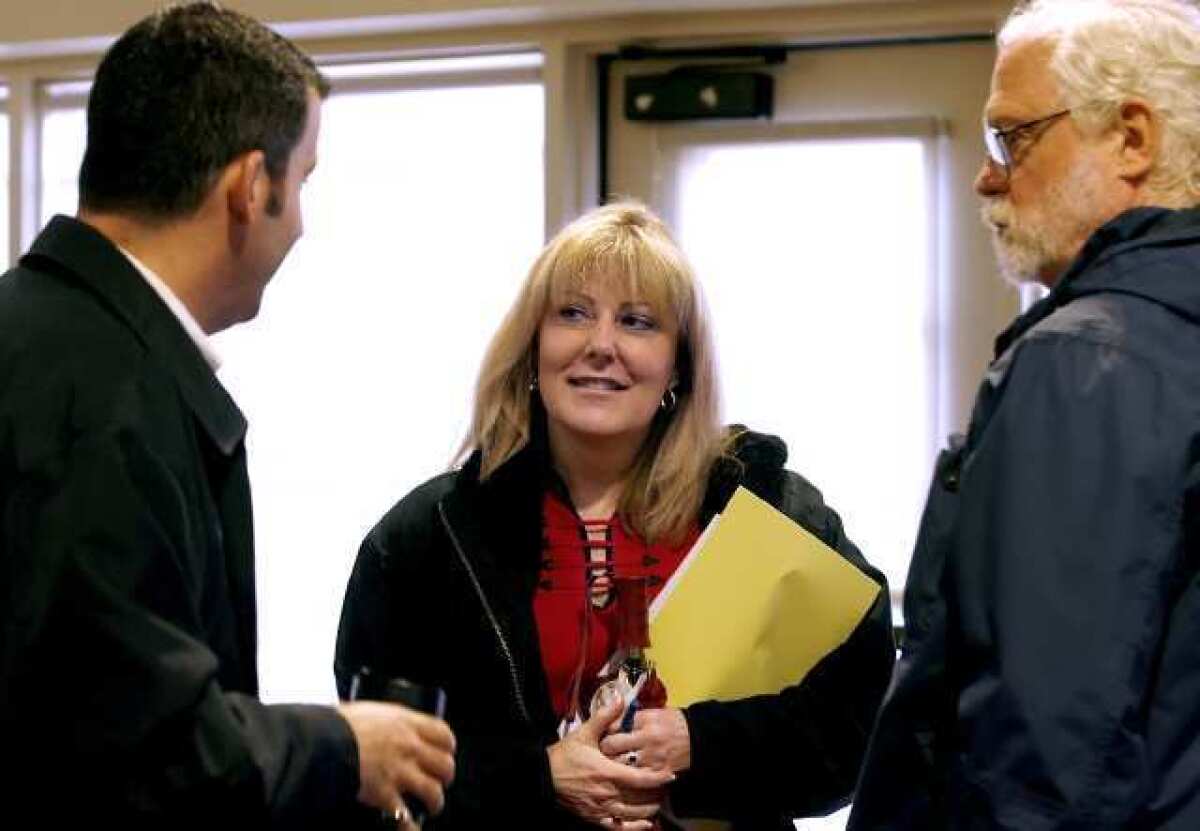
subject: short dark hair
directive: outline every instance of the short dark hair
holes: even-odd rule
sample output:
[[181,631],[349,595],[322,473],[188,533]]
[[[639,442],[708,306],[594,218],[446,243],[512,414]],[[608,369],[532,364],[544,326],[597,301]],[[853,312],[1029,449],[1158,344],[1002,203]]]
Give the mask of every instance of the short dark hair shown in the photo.
[[128,213],[146,218],[168,219],[189,215],[197,209],[221,170],[240,154],[253,150],[263,151],[266,171],[274,182],[280,179],[306,124],[309,89],[325,98],[330,87],[311,60],[292,43],[252,18],[209,2],[193,2],[162,10],[133,25],[106,53],[97,70],[87,109],[88,138],[79,178],[81,209]]

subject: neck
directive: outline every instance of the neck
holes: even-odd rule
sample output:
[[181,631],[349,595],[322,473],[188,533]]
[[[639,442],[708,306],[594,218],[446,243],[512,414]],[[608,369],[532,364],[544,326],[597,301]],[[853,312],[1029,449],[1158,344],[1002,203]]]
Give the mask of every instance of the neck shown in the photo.
[[201,224],[184,219],[148,222],[127,215],[108,212],[96,212],[80,209],[78,219],[94,228],[115,244],[131,254],[153,272],[181,302],[205,332],[211,334],[229,325],[210,287],[214,282],[212,278],[220,270],[216,254],[222,249]]
[[593,437],[584,439],[551,427],[549,439],[551,456],[555,468],[564,481],[576,511],[585,519],[606,519],[614,514],[644,438],[639,436],[635,441],[622,436],[597,440]]

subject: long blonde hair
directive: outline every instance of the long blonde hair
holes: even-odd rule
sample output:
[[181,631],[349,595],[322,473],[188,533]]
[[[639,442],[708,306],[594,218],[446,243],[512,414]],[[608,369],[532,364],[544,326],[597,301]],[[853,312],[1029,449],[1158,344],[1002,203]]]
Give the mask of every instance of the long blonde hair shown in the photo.
[[482,456],[480,479],[485,480],[530,441],[534,412],[537,336],[546,311],[558,297],[593,280],[611,280],[661,314],[671,314],[678,324],[676,405],[658,415],[627,479],[617,510],[622,521],[647,540],[679,540],[699,515],[710,469],[730,443],[720,423],[719,393],[714,354],[706,311],[692,269],[660,219],[640,203],[624,201],[592,210],[565,227],[541,252],[485,354],[478,377],[471,428],[459,457],[478,447]]

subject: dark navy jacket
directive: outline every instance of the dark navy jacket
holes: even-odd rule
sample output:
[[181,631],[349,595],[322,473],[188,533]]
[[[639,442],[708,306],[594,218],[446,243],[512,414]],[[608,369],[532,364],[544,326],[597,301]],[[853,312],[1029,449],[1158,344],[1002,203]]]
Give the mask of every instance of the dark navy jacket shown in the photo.
[[948,449],[938,463],[904,599],[908,639],[873,735],[850,829],[1190,829],[1200,828],[1200,583],[1197,579],[1197,499],[1200,482],[1200,210],[1137,209],[1100,228],[1051,294],[1018,319],[997,341],[996,356],[981,386],[965,443]]

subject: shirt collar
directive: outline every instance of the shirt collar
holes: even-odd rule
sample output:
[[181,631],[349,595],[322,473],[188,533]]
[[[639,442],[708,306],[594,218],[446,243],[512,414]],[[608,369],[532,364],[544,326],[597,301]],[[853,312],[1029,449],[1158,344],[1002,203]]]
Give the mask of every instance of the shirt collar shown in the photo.
[[213,346],[209,337],[203,330],[187,308],[164,282],[147,266],[126,249],[120,245],[116,246],[137,270],[175,316],[189,337],[193,341],[212,370],[216,372],[221,367],[221,358]]

